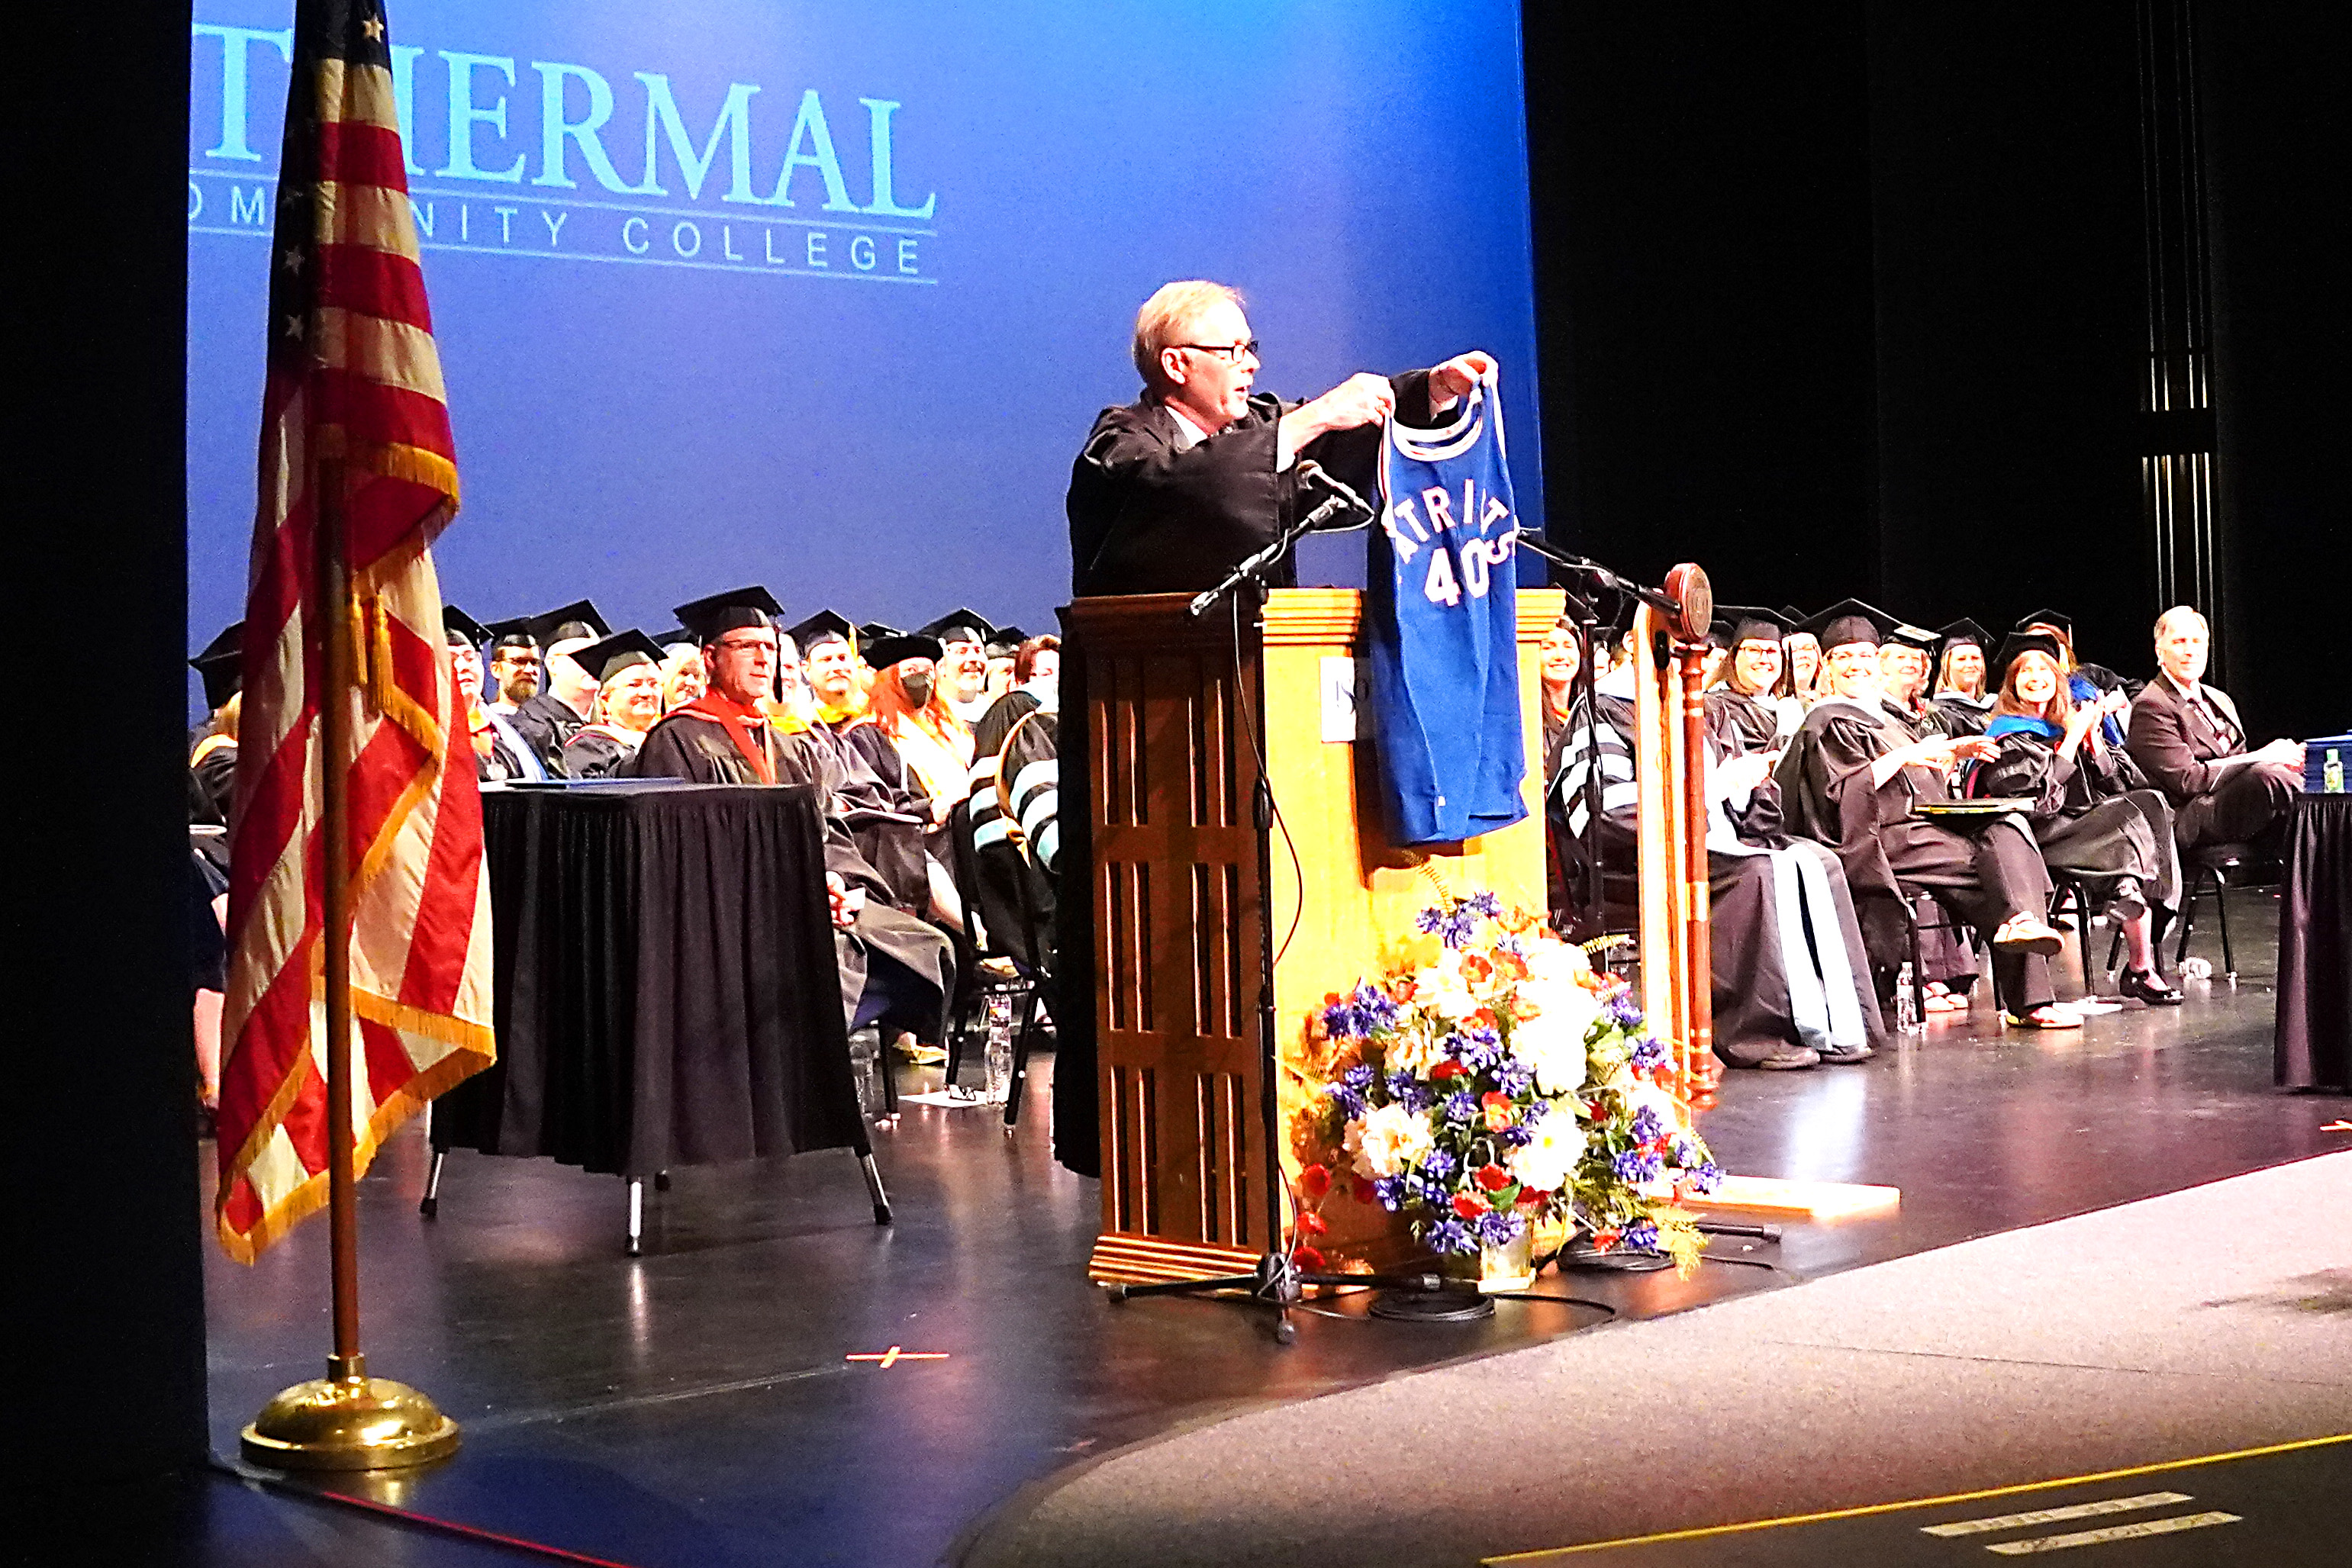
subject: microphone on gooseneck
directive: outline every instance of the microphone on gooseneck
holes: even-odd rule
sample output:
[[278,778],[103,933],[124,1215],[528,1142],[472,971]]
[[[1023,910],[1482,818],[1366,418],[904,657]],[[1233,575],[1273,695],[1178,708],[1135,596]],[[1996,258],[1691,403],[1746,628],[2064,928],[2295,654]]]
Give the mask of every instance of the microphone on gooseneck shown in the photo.
[[1310,459],[1302,459],[1296,465],[1299,479],[1320,484],[1336,497],[1369,517],[1375,515],[1376,509],[1367,502],[1351,487],[1328,472],[1318,463]]

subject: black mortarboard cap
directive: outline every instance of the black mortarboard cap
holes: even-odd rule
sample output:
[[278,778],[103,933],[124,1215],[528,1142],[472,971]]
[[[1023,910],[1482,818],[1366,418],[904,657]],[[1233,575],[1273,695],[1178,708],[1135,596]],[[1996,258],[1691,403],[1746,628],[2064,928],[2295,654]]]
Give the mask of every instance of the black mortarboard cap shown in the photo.
[[877,671],[903,661],[917,658],[937,660],[943,656],[944,645],[938,638],[919,632],[898,634],[877,639],[864,646],[863,655],[867,664]]
[[243,620],[229,625],[187,663],[200,674],[208,709],[217,710],[242,688],[242,634]]
[[600,685],[635,664],[660,664],[664,652],[655,641],[641,631],[630,629],[608,636],[572,655]]
[[2021,618],[2012,630],[2022,632],[2036,625],[2055,628],[2069,644],[2073,643],[2074,623],[2072,616],[2057,610],[2042,609]]
[[693,636],[681,626],[675,626],[664,631],[649,634],[654,642],[667,652],[678,646],[694,647],[698,645]]
[[919,633],[939,639],[943,644],[962,642],[977,642],[984,644],[992,639],[994,628],[985,617],[968,608],[961,607],[933,620],[918,629]]
[[699,641],[707,643],[730,631],[749,627],[774,628],[782,606],[763,585],[751,585],[709,596],[675,607],[673,612],[683,626]]
[[870,646],[886,639],[902,636],[907,634],[899,628],[877,621],[865,623],[856,628],[856,643],[861,654]]
[[584,599],[529,618],[526,626],[542,646],[584,637],[592,640],[611,635],[612,628],[590,601]]
[[1931,654],[1940,643],[1940,633],[1906,622],[1898,622],[1886,628],[1884,642],[1911,647]]
[[535,618],[525,616],[507,619],[487,623],[484,630],[488,633],[494,656],[499,649],[512,646],[539,649],[539,639],[531,628]]
[[1804,619],[1801,611],[1792,605],[1784,605],[1777,612],[1785,628],[1796,629]]
[[1735,648],[1740,643],[1753,640],[1779,643],[1788,630],[1787,621],[1781,612],[1769,608],[1719,604],[1716,607],[1718,615],[1730,624],[1728,645]]
[[1973,619],[1963,618],[1942,628],[1939,633],[1946,650],[1963,644],[1972,644],[1988,651],[1992,645],[1990,632]]
[[986,653],[991,659],[1014,657],[1029,634],[1017,625],[999,625],[987,641]]
[[845,617],[827,608],[818,611],[785,630],[804,653],[813,644],[829,638],[836,638],[845,642],[852,641],[855,629]]
[[1893,617],[1856,599],[1846,599],[1804,620],[1798,628],[1816,635],[1824,654],[1839,647],[1858,642],[1877,645],[1895,623]]
[[490,636],[489,630],[456,605],[445,604],[443,614],[445,635],[452,644],[478,648]]
[[2005,683],[2008,672],[2014,662],[2025,653],[2034,652],[2042,653],[2063,670],[2065,663],[2063,652],[2056,639],[2046,632],[2019,631],[2011,632],[2002,643],[1999,655],[1990,674],[1995,684]]

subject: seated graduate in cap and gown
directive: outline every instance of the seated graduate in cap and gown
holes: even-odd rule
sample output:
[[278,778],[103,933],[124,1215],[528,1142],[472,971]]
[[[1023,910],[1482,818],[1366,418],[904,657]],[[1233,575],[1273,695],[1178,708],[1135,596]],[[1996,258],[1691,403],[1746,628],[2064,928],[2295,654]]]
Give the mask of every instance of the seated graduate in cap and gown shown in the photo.
[[763,588],[719,595],[678,608],[679,619],[702,640],[710,685],[701,697],[662,718],[622,770],[625,777],[683,779],[702,784],[809,784],[817,795],[825,822],[824,851],[845,1009],[852,1027],[879,1020],[908,1029],[929,1042],[943,1039],[953,987],[953,950],[948,938],[921,919],[892,904],[893,885],[861,852],[845,814],[831,752],[803,734],[781,734],[761,705],[774,690],[777,638],[772,599]]
[[[494,783],[517,779],[544,780],[547,772],[505,716],[482,701],[484,673],[478,646],[492,637],[492,632],[455,605],[444,604],[445,640],[450,651],[453,679],[464,709],[468,747],[474,758],[478,783]],[[512,641],[501,639],[501,649],[516,645]],[[530,645],[535,658],[536,643]]]
[[1990,716],[1993,698],[1988,685],[1988,660],[1991,649],[1989,632],[1971,619],[1963,618],[1939,630],[1940,644],[1929,701],[1940,718],[1943,732],[1956,737],[1981,734]]
[[1997,749],[1982,737],[1916,737],[1879,699],[1881,626],[1865,613],[1840,613],[1826,621],[1820,632],[1832,696],[1817,705],[1795,734],[1775,771],[1788,831],[1820,841],[1837,852],[1856,902],[1879,998],[1891,997],[1897,968],[1906,957],[1905,911],[1913,896],[1931,894],[1989,941],[2002,1003],[2019,1028],[2080,1028],[2080,1015],[2056,1006],[2048,957],[2061,949],[2060,936],[2047,923],[2051,883],[2038,847],[2026,826],[2008,817],[1948,825],[1916,812],[1915,805],[1950,799],[1949,774],[1958,757],[1981,760]]
[[575,656],[591,644],[611,634],[612,630],[590,601],[583,600],[530,619],[525,625],[544,646],[541,690],[519,705],[509,721],[551,778],[567,776],[562,756],[566,744],[591,721],[594,712],[596,689],[593,677]]
[[562,748],[564,774],[572,779],[611,778],[620,774],[625,763],[636,754],[649,730],[662,716],[666,684],[661,646],[642,632],[631,628],[578,651],[572,657],[597,683],[593,721],[576,731]]
[[1776,611],[1727,605],[1722,610],[1729,623],[1729,650],[1721,682],[1703,697],[1707,735],[1721,756],[1734,757],[1776,750],[1782,736],[1794,727],[1795,714],[1784,710],[1774,694],[1783,674],[1782,640],[1786,630]]
[[[1936,653],[1940,642],[1937,634],[1914,625],[1876,617],[1886,626],[1880,647],[1880,702],[1914,740],[1948,734],[1942,713],[1929,700],[1928,693]],[[1873,613],[1856,601],[1856,608],[1866,613]]]
[[[1731,1066],[1780,1070],[1866,1061],[1885,1039],[1854,907],[1837,858],[1819,844],[1790,838],[1781,830],[1777,789],[1769,775],[1774,751],[1727,754],[1709,737],[1707,779],[1712,979],[1717,1053]],[[1601,678],[1592,695],[1599,724],[1588,730],[1579,712],[1568,721],[1560,769],[1551,781],[1547,822],[1570,835],[1568,861],[1589,876],[1590,844],[1598,841],[1608,924],[1631,923],[1637,896],[1637,769],[1633,742],[1633,671],[1629,664]],[[1589,835],[1592,776],[1599,778],[1599,819]]]
[[2121,994],[2157,1005],[2179,1005],[2183,995],[2161,975],[2155,945],[2154,912],[2175,913],[2179,878],[2172,810],[2161,793],[2148,787],[2126,751],[2107,746],[2099,734],[2100,719],[2125,707],[2120,690],[2078,705],[2067,692],[2062,651],[2053,637],[2040,632],[2011,635],[2000,653],[2000,686],[1985,735],[1999,748],[1993,757],[1969,766],[1965,787],[1971,797],[2021,799],[2032,802],[2030,821],[2047,866],[2079,878],[2100,898],[2130,943],[2130,961],[2120,980]]
[[[188,663],[201,679],[210,716],[191,737],[189,818],[191,824],[226,828],[231,822],[241,713],[242,620],[226,628]],[[219,855],[226,870],[226,840],[221,837]]]

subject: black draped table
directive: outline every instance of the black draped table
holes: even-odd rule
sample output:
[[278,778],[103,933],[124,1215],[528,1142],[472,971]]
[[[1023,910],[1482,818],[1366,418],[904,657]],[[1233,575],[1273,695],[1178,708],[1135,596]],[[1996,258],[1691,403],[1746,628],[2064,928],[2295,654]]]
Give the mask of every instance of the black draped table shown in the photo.
[[808,786],[704,786],[646,779],[567,788],[484,791],[485,837],[493,918],[497,1065],[449,1090],[432,1108],[436,1207],[440,1155],[454,1147],[507,1155],[535,1155],[631,1180],[634,1246],[637,1180],[677,1167],[847,1147],[864,1160],[878,1223],[888,1219],[855,1088],[828,907],[819,808]]
[[2352,795],[2305,794],[2294,803],[2287,832],[2279,946],[2274,1079],[2283,1087],[2352,1090]]

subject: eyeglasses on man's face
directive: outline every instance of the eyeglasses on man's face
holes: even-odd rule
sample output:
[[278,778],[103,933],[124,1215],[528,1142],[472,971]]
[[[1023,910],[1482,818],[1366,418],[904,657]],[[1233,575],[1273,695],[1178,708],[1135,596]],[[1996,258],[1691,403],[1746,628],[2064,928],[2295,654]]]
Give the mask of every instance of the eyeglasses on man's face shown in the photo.
[[1180,344],[1172,346],[1181,349],[1213,355],[1229,363],[1237,364],[1244,355],[1254,359],[1258,358],[1259,341],[1254,338],[1244,341],[1229,344]]

